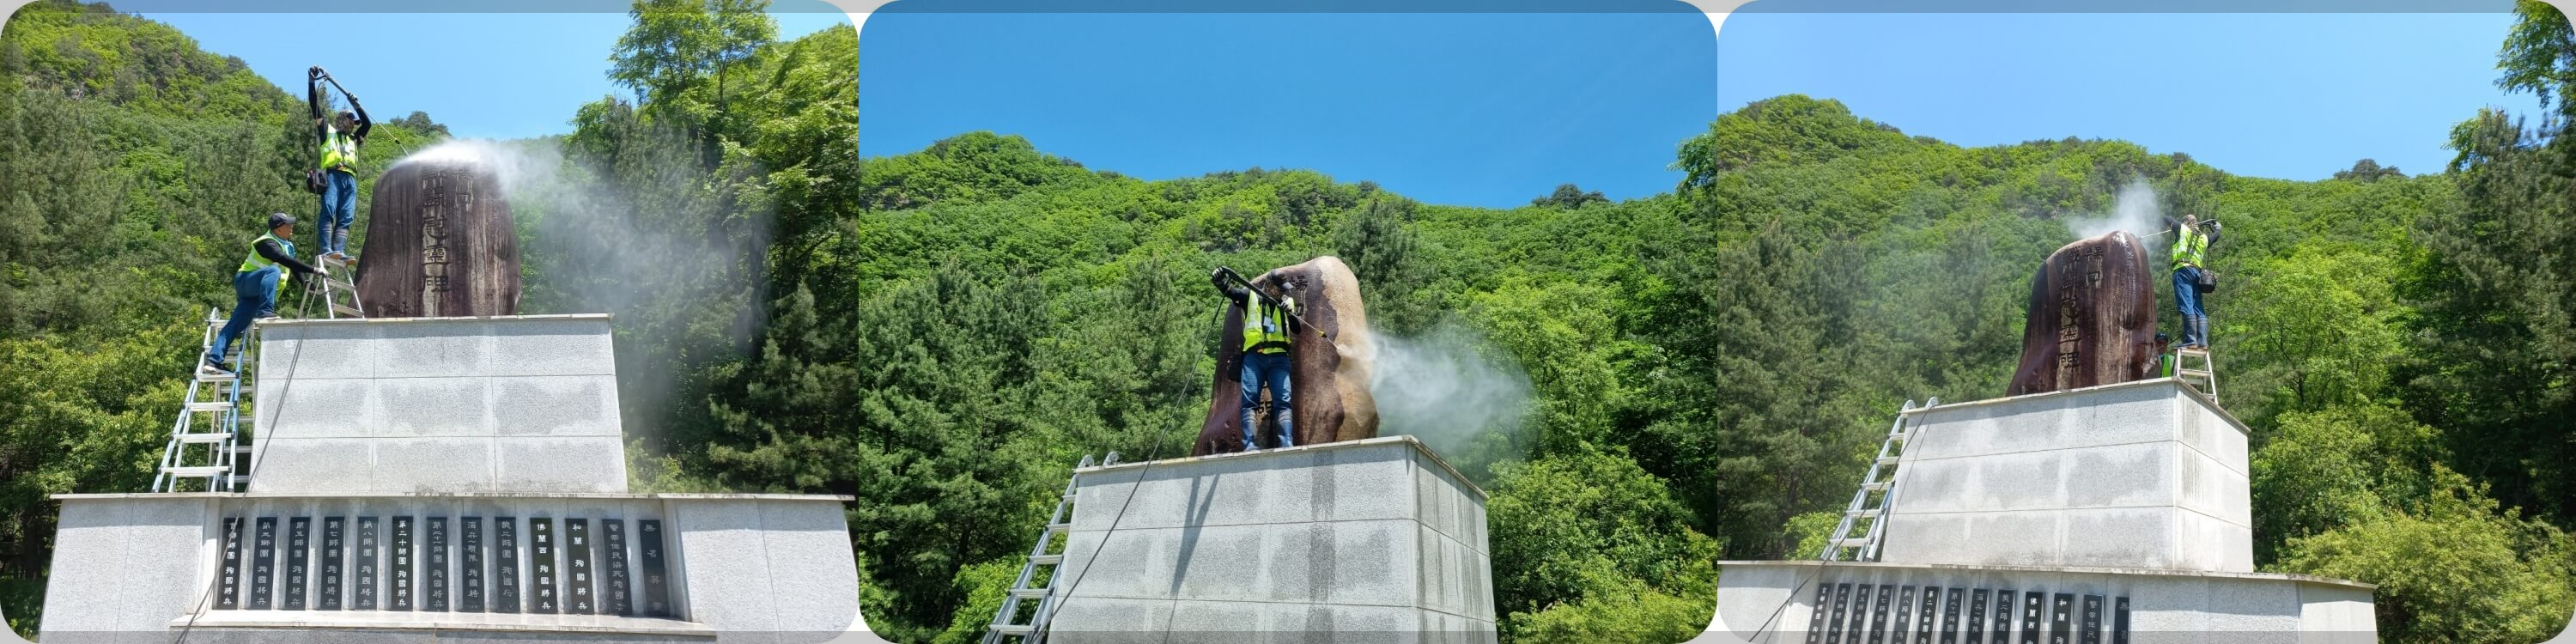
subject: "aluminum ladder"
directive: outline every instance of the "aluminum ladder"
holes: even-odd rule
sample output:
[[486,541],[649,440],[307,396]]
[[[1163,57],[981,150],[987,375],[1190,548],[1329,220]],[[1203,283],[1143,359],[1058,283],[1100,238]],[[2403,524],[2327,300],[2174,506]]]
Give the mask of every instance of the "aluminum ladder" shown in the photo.
[[[250,449],[243,434],[242,409],[255,389],[240,370],[227,374],[212,373],[201,367],[199,358],[191,357],[191,379],[182,408],[175,421],[152,487],[154,492],[175,492],[181,479],[203,479],[206,492],[236,492],[246,488]],[[213,340],[228,319],[210,307],[197,356],[210,352]],[[252,361],[247,359],[234,362],[243,371]],[[247,342],[239,343],[241,354],[250,354]]]
[[[1032,549],[1021,571],[1009,589],[981,642],[985,644],[1004,644],[1008,638],[1017,638],[1017,644],[1041,644],[1046,636],[1046,629],[1059,597],[1054,592],[1065,554],[1048,552],[1058,536],[1069,534],[1079,475],[1070,476],[1058,503]],[[1015,623],[1022,601],[1037,600],[1027,623]],[[1040,566],[1048,567],[1046,586],[1031,587]],[[1099,465],[1105,466],[1117,463],[1118,454],[1112,450]],[[1092,458],[1088,454],[1077,463],[1076,470],[1092,467]]]
[[[311,286],[311,290],[322,295],[327,319],[336,319],[344,316],[352,318],[366,318],[356,287],[348,278],[353,276],[354,269],[350,261],[325,255],[317,258],[317,262],[329,270],[331,274],[322,277],[318,283]],[[342,303],[344,296],[346,303]]]
[[[2210,397],[2213,402],[2218,400],[2218,387],[2216,383],[2215,370],[2210,351],[2205,349],[2176,348],[2173,359],[2174,377]],[[2185,360],[2189,358],[2197,358],[2199,363],[2196,369]]]
[[[1903,405],[1866,475],[1819,555],[1820,561],[1876,561],[1885,535],[1884,521],[1897,491],[1896,468],[1903,455],[1904,447],[1912,432],[1911,420],[1915,415],[1938,404],[1938,397],[1926,400],[1919,408],[1911,399]],[[1851,534],[1860,519],[1868,519],[1865,534],[1856,537]],[[1846,553],[1852,554],[1850,559],[1840,558]]]

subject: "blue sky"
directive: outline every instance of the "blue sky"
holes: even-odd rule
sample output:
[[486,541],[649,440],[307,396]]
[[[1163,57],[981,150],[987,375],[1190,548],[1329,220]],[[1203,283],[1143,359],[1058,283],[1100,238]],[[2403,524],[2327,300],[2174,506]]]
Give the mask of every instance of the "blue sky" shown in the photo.
[[1861,116],[1957,144],[1979,146],[2071,137],[2132,140],[2157,153],[2181,152],[2233,174],[2303,180],[2323,179],[2365,157],[2416,174],[2439,171],[2453,156],[2442,148],[2451,126],[2488,104],[2527,114],[2539,108],[2530,94],[2506,95],[2494,86],[2496,53],[2512,22],[2508,3],[2479,0],[2462,6],[2490,8],[2488,13],[2263,14],[1992,14],[1740,13],[1727,20],[1719,46],[1719,100],[1729,111],[1759,98],[1794,92],[1838,99]]
[[[2180,151],[2237,175],[2318,180],[2364,156],[2416,173],[2438,170],[2452,155],[2441,147],[2446,129],[2484,104],[2530,113],[2535,99],[2494,89],[2494,53],[2510,21],[2503,0],[2478,0],[2490,13],[2293,14],[1778,14],[1784,0],[1759,1],[1729,20],[1719,41],[1697,13],[1538,14],[928,13],[942,5],[906,0],[871,19],[862,37],[862,155],[900,154],[973,129],[1025,135],[1044,151],[1151,180],[1254,167],[1317,169],[1344,181],[1369,180],[1431,203],[1514,206],[1568,181],[1624,199],[1669,191],[1679,174],[1669,169],[1675,147],[1719,114],[1759,98],[1794,92],[1841,100],[1862,116],[1958,144],[1980,146],[2069,137],[2129,139],[2159,153]],[[506,138],[561,133],[576,106],[617,91],[605,78],[607,52],[628,23],[622,11],[566,14],[365,14],[364,40],[321,54],[302,35],[316,15],[146,12],[291,88],[309,64],[327,65],[385,119],[422,109],[463,136]],[[782,38],[846,21],[812,0],[779,1]],[[443,32],[507,46],[476,46]]]
[[[161,12],[136,3],[139,15],[174,26],[211,53],[241,57],[253,70],[301,99],[306,68],[319,64],[363,100],[374,118],[391,121],[419,109],[461,137],[516,138],[566,133],[576,108],[610,94],[632,96],[606,79],[609,53],[631,22],[623,2],[593,2],[607,10],[583,13],[397,13],[321,14]],[[779,0],[772,5],[782,40],[850,22],[839,10],[812,0]],[[353,21],[360,24],[340,46],[320,47],[307,35],[315,25]]]

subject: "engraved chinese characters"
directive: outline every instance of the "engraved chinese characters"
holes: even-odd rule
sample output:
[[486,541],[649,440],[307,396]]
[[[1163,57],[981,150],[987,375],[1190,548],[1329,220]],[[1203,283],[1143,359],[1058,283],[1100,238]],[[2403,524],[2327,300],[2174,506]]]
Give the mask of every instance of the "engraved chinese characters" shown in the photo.
[[2014,641],[2053,644],[2126,644],[2128,633],[2128,598],[2086,594],[1923,586],[1863,584],[1817,583],[1803,640],[1820,644],[2003,644]]
[[2014,396],[2128,382],[2146,378],[2148,366],[2157,362],[2155,291],[2142,245],[2133,234],[2115,232],[2065,245],[2050,255],[2034,277],[2029,298],[2021,359],[2006,394]]
[[369,318],[408,317],[498,316],[516,314],[521,288],[513,219],[495,171],[479,159],[468,156],[407,160],[387,170],[376,182],[368,213],[369,231],[360,260],[357,287]]
[[396,516],[226,517],[220,526],[222,566],[214,582],[214,607],[219,610],[409,611],[675,617],[670,600],[672,571],[660,520],[586,517]]

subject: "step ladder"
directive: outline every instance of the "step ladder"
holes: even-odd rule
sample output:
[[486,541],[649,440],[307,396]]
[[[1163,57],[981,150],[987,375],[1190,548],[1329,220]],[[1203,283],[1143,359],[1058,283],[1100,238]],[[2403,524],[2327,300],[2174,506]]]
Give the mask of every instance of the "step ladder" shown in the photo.
[[[248,378],[241,374],[253,360],[233,361],[240,369],[231,374],[215,374],[202,368],[201,358],[192,356],[190,383],[153,483],[153,492],[177,492],[182,479],[201,479],[207,492],[238,492],[246,487],[251,456],[241,410],[249,402],[254,390]],[[210,352],[213,341],[228,320],[210,307],[197,356]],[[242,354],[250,354],[246,338],[236,344]]]
[[[1049,553],[1059,536],[1069,534],[1079,475],[1070,476],[1058,503],[1038,538],[1017,578],[1006,592],[1005,597],[981,642],[985,644],[1003,644],[1015,637],[1017,644],[1041,644],[1046,636],[1046,629],[1059,598],[1054,592],[1065,554],[1061,552]],[[1036,600],[1027,623],[1014,623],[1023,601]],[[1045,586],[1032,587],[1041,566],[1047,567]],[[1106,466],[1117,463],[1118,454],[1112,450],[1099,465]],[[1077,463],[1076,470],[1092,467],[1092,458],[1088,454]]]
[[355,276],[351,261],[325,255],[318,258],[318,262],[330,271],[329,275],[323,276],[318,283],[313,284],[308,288],[322,296],[326,319],[337,319],[343,317],[366,318],[356,287],[350,279]]
[[[1876,561],[1885,535],[1884,521],[1896,495],[1896,468],[1903,455],[1904,447],[1912,432],[1912,418],[1939,403],[1935,396],[1919,407],[1911,400],[1904,403],[1869,470],[1833,531],[1828,536],[1826,546],[1818,556],[1821,561]],[[1867,523],[1861,536],[1853,536],[1852,532],[1860,521],[1865,519]]]
[[[2219,398],[2214,366],[2209,349],[2176,348],[2174,355],[2174,377],[2211,398],[2213,402]],[[2190,358],[2197,358],[2199,363],[2197,369],[2186,360]]]

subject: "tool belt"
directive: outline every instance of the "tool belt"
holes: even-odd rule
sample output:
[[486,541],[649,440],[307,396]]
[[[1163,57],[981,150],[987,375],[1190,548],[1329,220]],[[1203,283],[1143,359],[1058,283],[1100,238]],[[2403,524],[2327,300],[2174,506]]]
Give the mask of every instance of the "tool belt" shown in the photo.
[[314,169],[308,169],[305,179],[305,190],[314,194],[322,194],[326,191],[325,170],[314,167]]
[[2217,287],[2217,277],[2213,270],[2206,268],[2199,268],[2196,282],[2197,290],[2201,292],[2214,292]]

